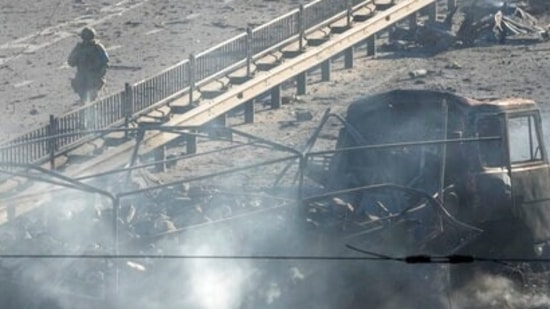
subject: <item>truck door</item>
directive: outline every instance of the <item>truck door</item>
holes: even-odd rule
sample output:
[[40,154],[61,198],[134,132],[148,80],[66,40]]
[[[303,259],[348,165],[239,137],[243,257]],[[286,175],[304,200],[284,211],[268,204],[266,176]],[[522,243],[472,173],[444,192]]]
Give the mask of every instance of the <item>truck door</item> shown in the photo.
[[531,233],[530,237],[537,243],[550,239],[550,169],[547,156],[542,137],[541,120],[539,111],[531,111],[527,112],[507,114],[507,134],[509,167],[511,172],[512,197],[514,212],[526,226]]
[[473,207],[472,214],[474,222],[482,224],[485,222],[497,221],[510,217],[512,207],[510,170],[507,158],[506,127],[506,117],[502,114],[489,114],[485,115],[480,115],[476,122],[476,133],[479,138],[499,138],[501,139],[484,141],[477,143],[479,158],[479,163],[482,169],[475,175],[474,188],[472,196],[475,197],[472,203]]

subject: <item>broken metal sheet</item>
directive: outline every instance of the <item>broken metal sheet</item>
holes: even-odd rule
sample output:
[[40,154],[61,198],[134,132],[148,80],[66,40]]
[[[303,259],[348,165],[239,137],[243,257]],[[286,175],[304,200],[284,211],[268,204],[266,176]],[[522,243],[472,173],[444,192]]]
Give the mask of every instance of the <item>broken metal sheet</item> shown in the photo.
[[449,12],[444,21],[422,23],[415,28],[413,37],[409,34],[401,34],[395,39],[408,41],[412,40],[418,45],[440,50],[456,46],[470,46],[484,42],[504,44],[509,37],[519,36],[526,38],[533,37],[539,40],[546,40],[550,38],[548,26],[542,24],[532,15],[517,5],[513,5],[501,1],[483,2],[475,1],[469,6],[463,7],[461,11],[455,10]]

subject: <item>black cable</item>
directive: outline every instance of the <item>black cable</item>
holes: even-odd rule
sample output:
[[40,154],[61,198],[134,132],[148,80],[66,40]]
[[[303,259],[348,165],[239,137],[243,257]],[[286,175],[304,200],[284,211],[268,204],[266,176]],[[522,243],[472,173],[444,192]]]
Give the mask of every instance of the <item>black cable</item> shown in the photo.
[[369,252],[368,254],[377,255],[375,256],[310,256],[306,255],[302,256],[284,255],[181,255],[138,254],[124,254],[120,255],[106,254],[52,254],[48,255],[36,254],[1,254],[0,259],[14,259],[25,258],[48,259],[200,259],[223,260],[303,260],[348,261],[388,261],[403,262],[409,264],[458,264],[480,262],[487,262],[504,263],[508,262],[539,263],[550,263],[550,259],[546,258],[537,259],[533,258],[493,258],[477,257],[469,255],[452,255],[442,256],[420,255],[414,255],[402,257],[391,257]]
[[0,254],[0,259],[14,259],[25,258],[48,259],[131,259],[202,259],[225,260],[348,260],[352,261],[377,260],[381,260],[381,258],[360,256],[294,256],[266,255],[180,255],[138,254],[115,255],[109,254],[52,254],[48,255],[32,254]]

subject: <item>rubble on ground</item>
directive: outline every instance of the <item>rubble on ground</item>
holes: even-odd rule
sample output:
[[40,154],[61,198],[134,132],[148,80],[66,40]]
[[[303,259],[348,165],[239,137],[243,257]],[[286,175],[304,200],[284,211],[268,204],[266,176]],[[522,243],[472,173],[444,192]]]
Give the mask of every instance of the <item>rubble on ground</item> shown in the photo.
[[550,2],[547,0],[528,0],[528,8],[530,12],[535,13],[541,13],[546,12],[550,10]]
[[[168,187],[135,196],[121,201],[118,218],[119,249],[126,252],[136,249],[141,254],[161,254],[165,251],[158,240],[170,233],[175,235],[189,227],[220,221],[275,205],[272,200],[261,197],[265,192],[244,192],[240,189],[200,184],[186,185]],[[112,262],[105,259],[89,259],[73,261],[52,259],[17,258],[0,260],[0,279],[3,289],[0,304],[2,308],[47,308],[48,295],[64,295],[71,306],[86,299],[86,308],[94,308],[94,302],[101,302],[105,300],[115,270],[126,278],[137,276],[150,276],[155,268],[155,262],[147,259],[124,259]],[[110,201],[96,198],[92,204],[92,198],[86,194],[80,194],[82,203],[70,196],[71,203],[64,203],[62,198],[54,198],[50,203],[34,213],[16,218],[13,222],[1,227],[0,240],[0,250],[5,254],[42,254],[108,255],[113,253],[113,209]],[[26,290],[24,299],[3,294],[22,289]],[[142,179],[145,184],[134,186],[134,189],[151,185],[149,179]],[[42,282],[51,282],[47,287]],[[140,178],[134,177],[134,183]],[[255,193],[252,197],[245,195]]]
[[[443,21],[425,21],[419,24],[412,34],[408,29],[399,28],[395,29],[390,37],[391,42],[402,42],[397,45],[401,47],[405,45],[403,42],[413,42],[418,45],[438,51],[456,47],[468,47],[487,44],[505,44],[509,38],[518,38],[542,41],[550,39],[549,30],[549,25],[542,25],[537,18],[528,12],[529,7],[521,3],[510,3],[510,1],[473,1],[470,5],[459,7],[449,13]],[[390,47],[396,44],[390,42]]]

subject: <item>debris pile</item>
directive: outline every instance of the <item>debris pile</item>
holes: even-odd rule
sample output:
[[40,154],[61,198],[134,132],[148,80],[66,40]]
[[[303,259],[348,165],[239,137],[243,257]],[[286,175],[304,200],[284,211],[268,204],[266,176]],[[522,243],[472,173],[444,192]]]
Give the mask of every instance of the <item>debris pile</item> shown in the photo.
[[482,5],[475,2],[470,6],[465,8],[464,13],[464,19],[457,33],[457,39],[467,46],[472,46],[480,41],[497,42],[504,44],[509,36],[529,36],[544,40],[548,39],[548,28],[540,26],[538,20],[523,9],[516,5],[509,5],[506,1],[500,5],[496,3]]
[[[177,239],[187,227],[219,222],[276,205],[271,199],[263,196],[263,192],[244,192],[240,190],[212,185],[194,184],[168,187],[122,200],[117,220],[120,252],[140,254],[161,254],[167,250],[162,244],[163,238],[170,236]],[[155,275],[149,271],[156,268],[155,262],[147,259],[123,259],[119,260],[99,259],[51,259],[16,258],[0,260],[0,283],[2,288],[0,308],[46,308],[50,302],[59,304],[59,299],[66,301],[68,307],[95,308],[108,297],[108,290],[112,288],[112,281],[115,271],[123,278],[142,278]],[[0,242],[0,249],[4,254],[57,255],[109,255],[114,253],[113,208],[109,201],[97,200],[90,204],[93,198],[81,193],[82,205],[72,195],[70,203],[63,203],[60,198],[32,214],[19,217],[9,224],[2,226]],[[125,280],[120,289],[139,289],[135,280]],[[20,298],[13,291],[24,291]]]
[[528,5],[529,11],[530,11],[535,14],[538,13],[538,14],[548,12],[550,9],[550,2],[546,0],[530,0],[528,1]]
[[418,25],[413,31],[403,28],[394,29],[394,35],[390,36],[391,46],[404,46],[403,42],[409,42],[435,50],[443,50],[454,47],[469,47],[477,45],[500,43],[505,44],[510,37],[541,41],[550,39],[548,25],[542,25],[537,18],[526,11],[528,7],[517,4],[511,4],[506,1],[474,1],[469,5],[456,8],[450,12],[443,21],[426,21]]

